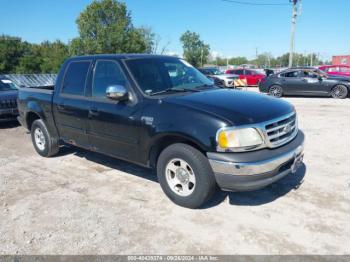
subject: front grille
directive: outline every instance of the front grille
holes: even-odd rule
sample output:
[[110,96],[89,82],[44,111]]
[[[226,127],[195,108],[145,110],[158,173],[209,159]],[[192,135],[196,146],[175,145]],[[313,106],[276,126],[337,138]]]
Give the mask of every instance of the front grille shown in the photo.
[[0,109],[6,109],[17,108],[17,101],[14,99],[3,99],[5,100],[0,100]]
[[295,113],[293,114],[269,123],[265,125],[265,132],[268,146],[273,147],[281,146],[282,145],[292,140],[296,135],[298,131],[298,126],[296,114]]

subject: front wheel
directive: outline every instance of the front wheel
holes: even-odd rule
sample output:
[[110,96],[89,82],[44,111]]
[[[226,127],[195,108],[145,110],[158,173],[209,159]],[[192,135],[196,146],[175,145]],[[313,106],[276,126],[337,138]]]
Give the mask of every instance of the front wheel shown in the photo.
[[189,208],[197,208],[201,206],[215,193],[216,185],[214,175],[208,160],[200,151],[186,144],[182,144],[174,144],[166,148],[159,157],[157,164],[157,176],[162,189],[169,199],[181,206]]
[[282,97],[283,93],[283,90],[281,86],[277,85],[274,85],[270,87],[269,91],[269,95],[279,98]]
[[31,127],[31,134],[32,142],[37,153],[44,157],[49,157],[53,156],[57,154],[59,150],[59,145],[57,139],[51,138],[51,137],[48,131],[44,122],[40,119],[34,121]]
[[342,85],[338,85],[336,86],[331,90],[331,94],[333,98],[338,99],[344,99],[346,98],[348,94],[348,90],[346,86]]

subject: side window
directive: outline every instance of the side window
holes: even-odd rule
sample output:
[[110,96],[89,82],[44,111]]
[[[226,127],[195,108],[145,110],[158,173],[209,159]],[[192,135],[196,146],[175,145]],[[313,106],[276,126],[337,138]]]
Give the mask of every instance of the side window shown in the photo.
[[339,71],[341,72],[350,73],[350,68],[348,67],[341,67],[339,68],[340,70]]
[[293,72],[289,72],[279,75],[282,77],[290,78],[294,77],[298,77],[298,71],[291,71]]
[[97,61],[94,74],[92,92],[92,97],[102,98],[106,97],[106,89],[110,86],[115,85],[119,85],[126,86],[126,79],[118,63],[114,61]]
[[245,70],[245,75],[252,75],[252,71],[248,70]]
[[309,78],[317,78],[318,76],[318,74],[314,72],[310,71],[302,71],[301,74],[302,77]]
[[243,75],[244,71],[243,73],[243,70],[233,70],[233,74],[242,75]]
[[91,62],[89,61],[80,61],[78,62],[72,62],[69,64],[64,78],[63,85],[62,93],[66,94],[83,96],[84,94],[85,87],[87,75]]

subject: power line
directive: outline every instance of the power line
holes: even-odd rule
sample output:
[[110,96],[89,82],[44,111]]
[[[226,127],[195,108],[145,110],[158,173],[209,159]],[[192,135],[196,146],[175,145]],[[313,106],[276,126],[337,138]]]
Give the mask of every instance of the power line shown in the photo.
[[286,6],[288,5],[289,7],[290,3],[284,3],[257,3],[245,1],[228,0],[221,0],[221,1],[244,5],[259,6]]

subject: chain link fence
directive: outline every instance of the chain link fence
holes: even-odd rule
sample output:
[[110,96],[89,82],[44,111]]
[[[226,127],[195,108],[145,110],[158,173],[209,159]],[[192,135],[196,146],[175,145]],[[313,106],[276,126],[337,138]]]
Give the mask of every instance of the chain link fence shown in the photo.
[[4,75],[0,75],[9,79],[13,82],[19,87],[37,87],[50,86],[54,85],[56,80],[57,74],[2,74]]

